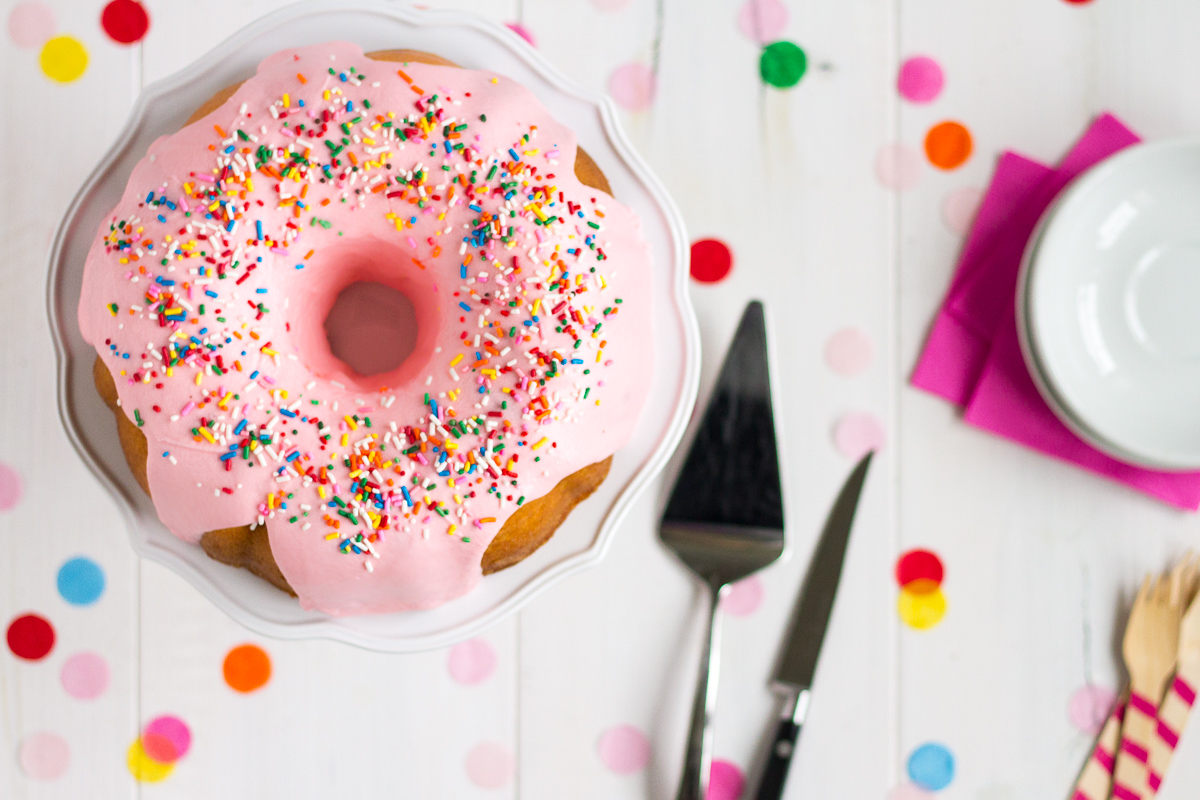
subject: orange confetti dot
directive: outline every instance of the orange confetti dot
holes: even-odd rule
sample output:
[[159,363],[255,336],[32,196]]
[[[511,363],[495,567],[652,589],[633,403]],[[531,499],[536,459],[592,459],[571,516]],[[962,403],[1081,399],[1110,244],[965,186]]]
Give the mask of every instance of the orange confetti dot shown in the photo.
[[224,678],[227,684],[236,691],[248,693],[261,688],[270,680],[271,666],[270,658],[264,650],[254,644],[246,644],[233,648],[225,658],[223,666]]
[[947,121],[934,126],[926,135],[924,146],[929,161],[935,166],[944,170],[951,170],[960,166],[968,160],[973,150],[973,143],[970,131],[959,122]]

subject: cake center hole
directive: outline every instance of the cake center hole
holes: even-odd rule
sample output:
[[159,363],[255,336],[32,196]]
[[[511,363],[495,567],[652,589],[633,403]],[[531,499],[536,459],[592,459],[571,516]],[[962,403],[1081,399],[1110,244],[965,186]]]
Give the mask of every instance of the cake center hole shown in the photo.
[[361,281],[348,285],[337,297],[323,325],[332,354],[360,376],[370,376],[389,372],[397,368],[416,348],[418,328],[415,309],[408,297],[395,288],[376,282]]

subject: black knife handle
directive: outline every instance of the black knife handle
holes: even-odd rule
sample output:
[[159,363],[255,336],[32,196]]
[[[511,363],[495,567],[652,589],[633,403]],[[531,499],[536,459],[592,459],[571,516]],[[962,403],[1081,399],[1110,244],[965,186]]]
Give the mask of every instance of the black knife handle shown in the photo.
[[782,795],[791,760],[801,727],[791,719],[782,719],[779,723],[771,747],[768,759],[760,782],[756,800],[779,800]]

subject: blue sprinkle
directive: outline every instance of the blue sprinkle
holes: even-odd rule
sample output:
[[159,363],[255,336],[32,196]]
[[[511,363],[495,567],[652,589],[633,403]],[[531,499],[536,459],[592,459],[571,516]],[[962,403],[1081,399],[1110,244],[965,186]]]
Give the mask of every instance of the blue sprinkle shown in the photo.
[[464,263],[460,268],[460,277],[465,280],[467,277],[467,267]]
[[152,202],[154,195],[153,196],[153,191],[150,191],[146,197],[144,202],[148,204]]
[[414,505],[413,501],[406,487],[401,486],[401,491],[404,498],[407,503],[412,508]]
[[443,142],[446,153],[449,154],[453,149],[451,144],[449,140]]
[[483,209],[475,203],[471,203],[468,207],[472,210],[476,212],[482,212]]
[[157,218],[161,223],[165,223],[167,221],[166,220],[165,216],[161,214],[157,216]]
[[348,101],[347,104],[347,111],[349,112],[353,112],[353,110],[354,106],[353,101]]
[[256,370],[252,372],[250,376],[251,380],[255,379],[259,376],[260,372]]
[[515,150],[510,148],[508,151],[514,161],[521,161],[520,157]]
[[259,240],[263,240],[263,234],[262,225],[261,221],[256,221],[256,230],[257,236],[255,237]]
[[267,293],[267,289],[265,288],[257,288],[255,293],[261,294],[265,294]]
[[280,413],[290,418],[294,418],[298,415],[296,413],[290,410],[285,408],[281,408]]
[[585,362],[581,359],[575,358],[570,361],[571,364],[582,364]]
[[296,270],[300,270],[304,268],[304,264],[296,264],[295,267]]
[[229,452],[219,457],[222,462],[230,460],[236,456],[236,452]]
[[469,312],[471,311],[471,308],[465,303],[460,301],[459,306],[466,311]]
[[289,462],[293,462],[300,457],[300,452],[297,450],[288,455],[285,459]]
[[247,427],[248,421],[246,418],[242,418],[237,425],[234,430],[234,435],[240,435],[244,430]]
[[212,290],[206,289],[205,292],[206,295],[213,298],[217,298],[219,296],[218,293]]

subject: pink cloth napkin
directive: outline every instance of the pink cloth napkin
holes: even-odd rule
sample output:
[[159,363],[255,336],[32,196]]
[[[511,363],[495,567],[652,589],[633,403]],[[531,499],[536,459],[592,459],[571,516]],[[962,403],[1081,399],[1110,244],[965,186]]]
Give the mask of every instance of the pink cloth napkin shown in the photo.
[[1178,473],[1149,470],[1113,459],[1078,438],[1057,418],[1042,399],[1028,373],[1019,348],[1014,309],[1017,277],[1024,248],[1042,213],[1074,177],[1114,153],[1141,140],[1113,116],[1105,114],[1096,119],[1056,170],[1009,151],[1002,155],[962,253],[950,287],[911,379],[915,385],[964,408],[967,422],[1125,484],[1178,507],[1191,510],[1200,509],[1200,472]]

